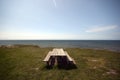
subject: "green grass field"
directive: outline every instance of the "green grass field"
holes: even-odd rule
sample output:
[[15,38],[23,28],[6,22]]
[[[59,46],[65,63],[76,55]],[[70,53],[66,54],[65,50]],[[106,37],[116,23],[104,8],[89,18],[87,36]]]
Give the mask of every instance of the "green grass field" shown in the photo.
[[83,49],[77,48],[67,48],[63,49],[66,50],[69,54],[76,62],[77,69],[71,69],[67,70],[63,69],[60,69],[56,66],[55,65],[53,69],[48,69],[44,66],[46,66],[46,63],[42,61],[48,52],[49,51],[53,49],[54,48],[41,48],[34,46],[20,46],[22,47],[8,48],[0,47],[0,80],[120,80],[120,52],[115,52],[104,50]]

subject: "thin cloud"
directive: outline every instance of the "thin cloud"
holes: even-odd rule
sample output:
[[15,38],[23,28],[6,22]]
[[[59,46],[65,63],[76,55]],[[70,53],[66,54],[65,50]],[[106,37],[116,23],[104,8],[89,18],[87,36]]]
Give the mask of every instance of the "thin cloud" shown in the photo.
[[117,26],[115,25],[111,26],[101,26],[95,27],[87,30],[85,31],[91,33],[96,32],[101,32],[111,30],[117,28]]
[[54,6],[57,7],[56,0],[53,0]]

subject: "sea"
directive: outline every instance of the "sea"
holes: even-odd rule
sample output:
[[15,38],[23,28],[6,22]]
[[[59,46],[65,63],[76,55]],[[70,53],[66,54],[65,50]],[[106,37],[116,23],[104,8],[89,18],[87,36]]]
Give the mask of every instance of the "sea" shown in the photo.
[[64,48],[80,48],[95,49],[105,49],[115,51],[119,51],[120,53],[120,40],[0,40],[0,46],[3,45],[13,45],[17,44],[32,45],[37,45],[41,47],[49,47]]

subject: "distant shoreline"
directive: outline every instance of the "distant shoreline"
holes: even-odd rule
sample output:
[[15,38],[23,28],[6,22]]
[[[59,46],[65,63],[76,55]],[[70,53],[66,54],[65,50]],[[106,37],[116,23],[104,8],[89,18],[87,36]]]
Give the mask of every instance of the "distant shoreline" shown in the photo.
[[22,40],[18,39],[19,40],[12,39],[8,40],[10,39],[6,40],[2,40],[2,38],[0,41],[120,41],[120,40],[91,40],[93,39],[89,40],[75,40],[77,39],[73,40],[75,39],[71,40],[73,39],[69,40],[71,39],[67,40],[68,39],[64,40],[64,39],[59,40],[55,39],[57,40],[52,39],[54,40],[50,40],[44,39],[46,40],[42,39],[44,40],[40,39],[42,40],[37,39],[39,40],[35,39],[37,40],[32,39],[34,40],[30,39],[29,40],[25,39],[20,39]]
[[0,40],[0,45],[34,45],[45,48],[48,47],[53,47],[53,48],[55,47],[60,48],[58,47],[63,48],[79,48],[88,49],[92,49],[107,50],[120,52],[120,40]]
[[[26,47],[30,47],[43,48],[64,48],[62,47],[42,47],[38,45],[32,45],[20,44],[15,44],[13,45],[0,45],[0,48],[19,48]],[[80,48],[80,47],[77,49],[84,49],[88,50],[86,49],[97,50],[102,50],[115,52],[120,52],[120,51],[112,50],[106,49],[94,48]],[[70,48],[73,49],[78,47],[72,47],[74,48]],[[65,49],[70,47],[64,47]]]

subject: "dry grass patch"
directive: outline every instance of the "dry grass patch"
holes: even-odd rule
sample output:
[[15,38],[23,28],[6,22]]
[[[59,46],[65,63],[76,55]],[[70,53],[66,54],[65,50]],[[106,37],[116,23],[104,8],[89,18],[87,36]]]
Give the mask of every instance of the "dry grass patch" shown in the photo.
[[117,71],[112,69],[109,69],[108,71],[103,74],[104,75],[118,75]]
[[87,63],[90,68],[94,69],[98,68],[105,67],[105,59],[101,58],[88,57],[85,57],[83,58],[87,60],[86,64]]

